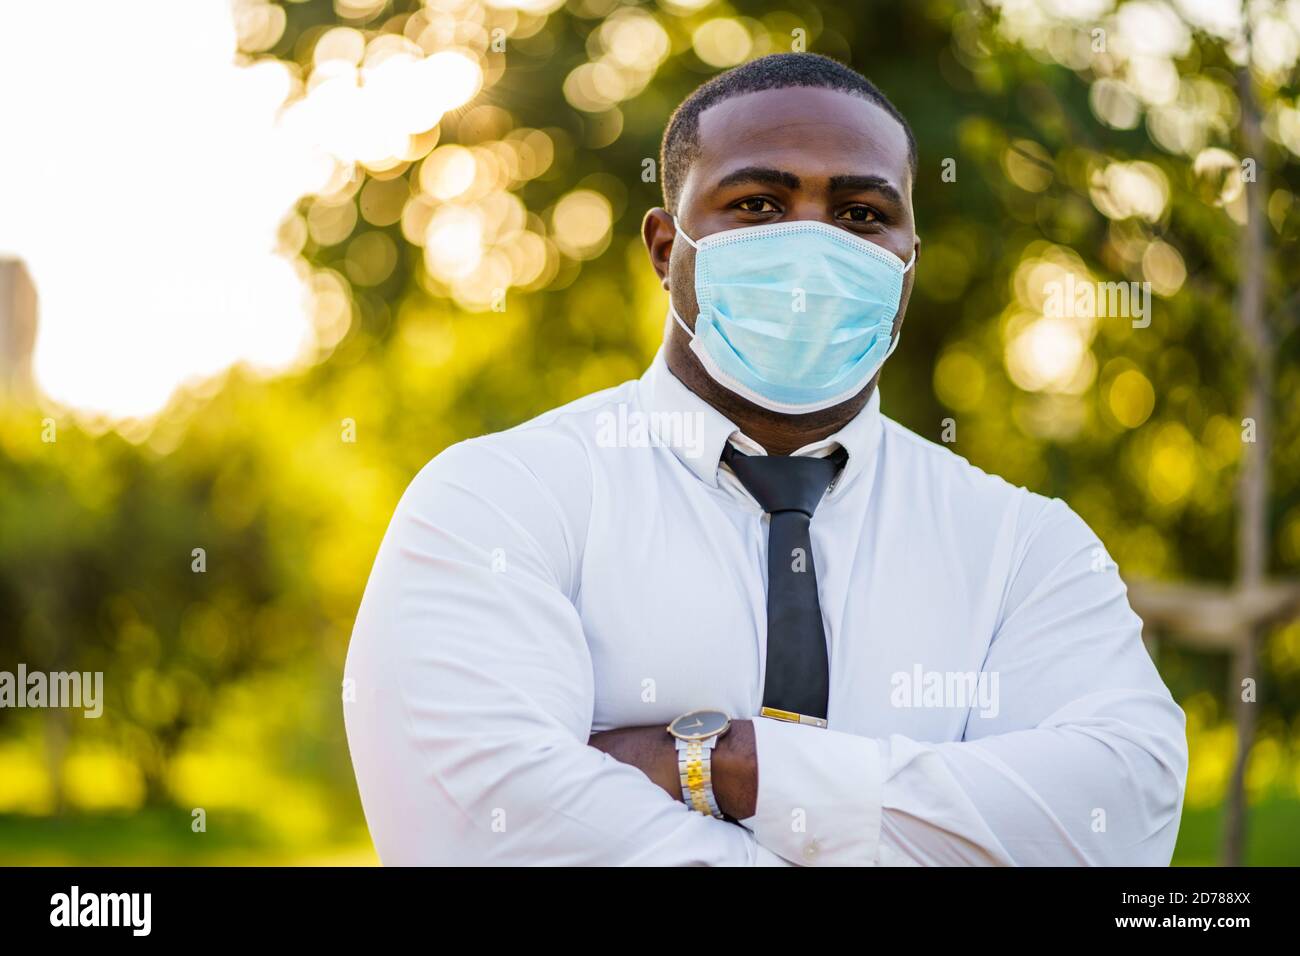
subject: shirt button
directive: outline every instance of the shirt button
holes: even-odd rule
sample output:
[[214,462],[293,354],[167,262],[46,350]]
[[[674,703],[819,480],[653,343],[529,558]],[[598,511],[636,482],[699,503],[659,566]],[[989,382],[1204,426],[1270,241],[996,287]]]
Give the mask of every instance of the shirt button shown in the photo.
[[817,857],[820,849],[818,842],[814,839],[809,841],[805,846],[803,850],[803,855],[807,860],[812,861]]

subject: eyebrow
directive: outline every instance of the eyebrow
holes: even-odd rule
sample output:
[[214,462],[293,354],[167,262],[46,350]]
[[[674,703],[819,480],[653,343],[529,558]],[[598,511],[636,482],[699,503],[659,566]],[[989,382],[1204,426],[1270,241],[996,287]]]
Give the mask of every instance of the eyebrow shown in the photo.
[[[716,184],[716,189],[742,184],[760,184],[779,185],[792,190],[800,188],[801,178],[790,172],[769,167],[749,166],[734,171],[722,177]],[[850,190],[869,190],[878,192],[896,203],[903,203],[903,198],[899,190],[883,177],[872,175],[845,174],[833,176],[828,180],[831,192]]]
[[722,177],[714,188],[721,189],[733,185],[751,183],[778,185],[791,189],[798,189],[801,184],[800,178],[790,172],[767,167],[749,166],[734,171]]
[[845,190],[870,190],[878,192],[895,202],[901,204],[903,200],[902,196],[898,189],[887,180],[879,176],[871,175],[839,175],[830,178],[830,191],[835,192]]

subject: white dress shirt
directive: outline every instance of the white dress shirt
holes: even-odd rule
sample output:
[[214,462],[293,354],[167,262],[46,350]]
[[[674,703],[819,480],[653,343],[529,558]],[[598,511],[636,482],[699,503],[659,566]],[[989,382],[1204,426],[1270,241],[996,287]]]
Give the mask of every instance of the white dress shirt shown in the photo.
[[[719,459],[728,439],[750,454],[763,451],[671,374],[660,353],[642,378],[573,402],[508,431],[464,441],[441,452],[411,481],[382,543],[359,611],[347,659],[344,709],[349,743],[370,832],[384,864],[692,864],[717,865],[1168,864],[1175,844],[1187,766],[1184,717],[1150,661],[1118,571],[1092,530],[1065,504],[1011,485],[881,415],[878,393],[842,431],[798,453],[823,455],[842,445],[849,459],[811,520],[811,539],[829,654],[829,730],[758,717],[766,671],[766,516]],[[737,825],[702,815],[669,797],[640,770],[586,745],[594,730],[668,723],[682,712],[707,707],[754,720],[758,770],[757,812]]]

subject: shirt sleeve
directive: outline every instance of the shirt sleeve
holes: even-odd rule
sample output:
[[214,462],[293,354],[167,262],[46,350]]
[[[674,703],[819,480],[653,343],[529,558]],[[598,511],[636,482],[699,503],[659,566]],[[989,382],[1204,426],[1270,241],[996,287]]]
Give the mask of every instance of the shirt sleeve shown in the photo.
[[756,814],[742,821],[765,847],[800,864],[869,865],[1167,865],[1174,851],[1188,762],[1184,715],[1162,682],[1141,640],[1141,621],[1132,610],[1118,570],[1088,526],[1062,502],[1053,498],[1043,509],[1009,585],[1004,611],[982,671],[998,684],[994,707],[970,712],[962,741],[929,744],[897,735],[874,739],[760,718],[755,721],[759,781]]
[[[670,797],[639,770],[587,745],[593,718],[593,671],[587,643],[571,597],[584,530],[572,516],[590,507],[590,475],[580,444],[531,459],[485,439],[449,448],[421,472],[403,496],[379,550],[355,623],[345,669],[344,714],[349,746],[368,825],[380,859],[385,865],[778,865],[784,862],[759,846],[747,829],[696,813]],[[566,472],[539,480],[544,467]]]

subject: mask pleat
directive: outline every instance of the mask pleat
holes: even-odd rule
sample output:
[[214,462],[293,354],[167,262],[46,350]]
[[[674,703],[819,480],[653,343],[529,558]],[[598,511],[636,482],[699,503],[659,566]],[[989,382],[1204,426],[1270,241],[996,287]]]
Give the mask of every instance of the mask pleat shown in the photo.
[[731,230],[725,243],[700,239],[696,259],[696,291],[701,310],[695,331],[697,349],[703,349],[726,379],[722,384],[739,388],[752,400],[788,406],[822,406],[831,397],[864,387],[889,352],[893,322],[900,303],[904,269],[893,257],[837,234],[844,231],[817,221]]

